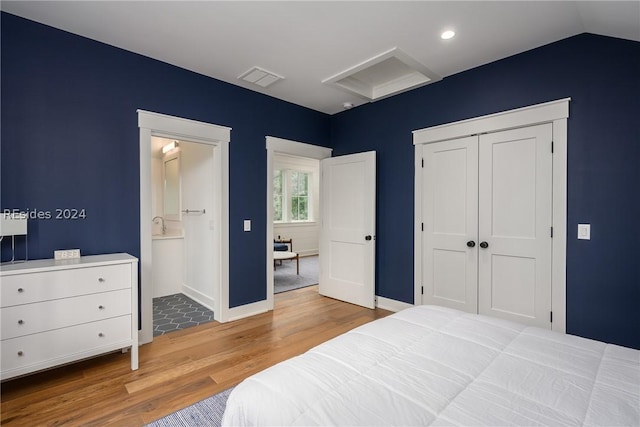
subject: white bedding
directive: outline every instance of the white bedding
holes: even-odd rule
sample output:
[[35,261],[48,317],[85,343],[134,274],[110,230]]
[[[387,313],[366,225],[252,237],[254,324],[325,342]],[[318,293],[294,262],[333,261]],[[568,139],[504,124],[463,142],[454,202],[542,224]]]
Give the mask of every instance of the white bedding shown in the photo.
[[522,325],[502,320],[434,306],[417,306],[362,326],[312,349],[306,353],[254,375],[237,386],[229,396],[222,426],[259,425],[357,425],[361,426],[490,425],[584,425],[589,426],[640,425],[640,351]]

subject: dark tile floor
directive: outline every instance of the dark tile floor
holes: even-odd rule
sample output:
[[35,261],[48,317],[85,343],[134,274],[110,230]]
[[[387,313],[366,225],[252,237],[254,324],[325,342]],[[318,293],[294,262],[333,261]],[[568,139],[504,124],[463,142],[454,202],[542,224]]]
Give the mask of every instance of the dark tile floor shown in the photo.
[[153,316],[154,330],[153,335],[158,336],[170,332],[209,322],[214,320],[214,312],[182,294],[175,294],[153,299]]

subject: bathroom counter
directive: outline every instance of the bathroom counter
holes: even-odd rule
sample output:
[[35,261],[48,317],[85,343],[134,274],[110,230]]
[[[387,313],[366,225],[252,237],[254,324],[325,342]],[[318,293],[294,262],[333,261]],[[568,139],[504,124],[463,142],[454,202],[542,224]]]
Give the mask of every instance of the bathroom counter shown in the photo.
[[181,232],[167,232],[169,233],[161,234],[153,234],[152,237],[153,240],[158,240],[177,239],[183,239],[185,235]]

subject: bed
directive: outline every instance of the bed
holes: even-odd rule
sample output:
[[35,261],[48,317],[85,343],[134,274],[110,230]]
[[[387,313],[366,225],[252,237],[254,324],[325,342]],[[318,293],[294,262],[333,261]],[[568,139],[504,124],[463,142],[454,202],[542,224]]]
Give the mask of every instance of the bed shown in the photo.
[[479,315],[470,314],[438,306],[416,306],[362,326],[318,346],[299,356],[281,363],[246,379],[234,389],[229,398],[222,422],[223,426],[264,425],[350,425],[354,426],[501,425],[583,425],[587,426],[640,425],[640,351]]

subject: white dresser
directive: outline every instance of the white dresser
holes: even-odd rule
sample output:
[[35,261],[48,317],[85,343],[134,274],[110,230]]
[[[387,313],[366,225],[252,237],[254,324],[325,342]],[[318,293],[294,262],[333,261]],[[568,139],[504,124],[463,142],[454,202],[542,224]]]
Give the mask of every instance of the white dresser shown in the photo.
[[1,376],[2,380],[109,352],[114,350],[131,348],[131,370],[138,370],[138,259],[127,254],[109,254],[105,255],[87,256],[72,260],[38,260],[2,265],[0,269],[0,328]]

